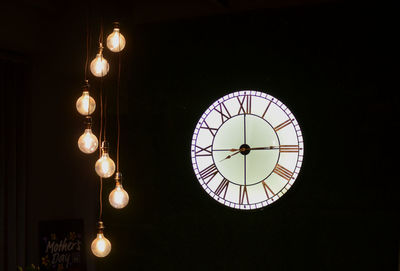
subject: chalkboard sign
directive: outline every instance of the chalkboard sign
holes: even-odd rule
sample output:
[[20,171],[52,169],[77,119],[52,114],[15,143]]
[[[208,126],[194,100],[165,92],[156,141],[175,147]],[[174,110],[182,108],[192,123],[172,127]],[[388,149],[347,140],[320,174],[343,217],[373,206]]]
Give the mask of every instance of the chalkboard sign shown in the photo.
[[39,223],[40,256],[40,262],[41,270],[47,270],[56,271],[60,270],[67,271],[86,271],[85,252],[83,234],[83,220],[59,220],[57,221],[43,221]]

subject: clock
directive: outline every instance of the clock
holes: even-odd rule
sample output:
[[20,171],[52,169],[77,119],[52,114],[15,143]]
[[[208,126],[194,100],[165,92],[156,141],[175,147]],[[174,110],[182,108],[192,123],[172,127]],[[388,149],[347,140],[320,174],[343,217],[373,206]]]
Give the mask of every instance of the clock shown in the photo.
[[303,161],[304,149],[303,139],[300,127],[292,112],[282,102],[270,95],[258,91],[248,90],[243,90],[226,95],[215,102],[204,112],[197,124],[193,134],[191,146],[191,156],[194,172],[201,186],[212,198],[225,205],[232,208],[247,210],[262,208],[280,199],[293,185],[299,173]]

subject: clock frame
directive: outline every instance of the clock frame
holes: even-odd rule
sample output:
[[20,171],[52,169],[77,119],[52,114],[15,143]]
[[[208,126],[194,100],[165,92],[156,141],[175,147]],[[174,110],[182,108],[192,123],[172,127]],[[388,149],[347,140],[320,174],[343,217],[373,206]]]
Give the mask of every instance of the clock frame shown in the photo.
[[304,154],[304,143],[300,127],[296,119],[287,106],[273,96],[262,92],[251,90],[243,90],[228,94],[214,102],[203,114],[197,124],[193,134],[191,148],[191,157],[194,171],[201,186],[212,198],[228,207],[245,210],[259,209],[269,205],[283,196],[294,183],[300,171]]

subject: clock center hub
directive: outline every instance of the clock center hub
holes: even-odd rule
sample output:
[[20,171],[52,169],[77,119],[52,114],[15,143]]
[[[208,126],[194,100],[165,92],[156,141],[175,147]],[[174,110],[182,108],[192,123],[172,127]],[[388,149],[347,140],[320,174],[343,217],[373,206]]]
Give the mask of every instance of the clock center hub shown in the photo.
[[250,153],[250,146],[246,144],[242,144],[239,149],[241,154],[244,155],[246,155]]

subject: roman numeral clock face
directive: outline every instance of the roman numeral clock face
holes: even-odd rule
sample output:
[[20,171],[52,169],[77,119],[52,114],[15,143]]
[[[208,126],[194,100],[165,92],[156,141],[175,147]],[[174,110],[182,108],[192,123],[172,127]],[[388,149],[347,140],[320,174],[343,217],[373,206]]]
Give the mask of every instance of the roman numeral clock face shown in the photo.
[[234,208],[247,210],[261,208],[268,205],[282,197],[293,184],[299,173],[303,158],[303,139],[299,125],[294,116],[286,106],[276,98],[261,92],[247,90],[231,93],[221,98],[209,107],[202,116],[196,126],[192,139],[191,154],[194,171],[200,184],[209,195],[222,204]]

